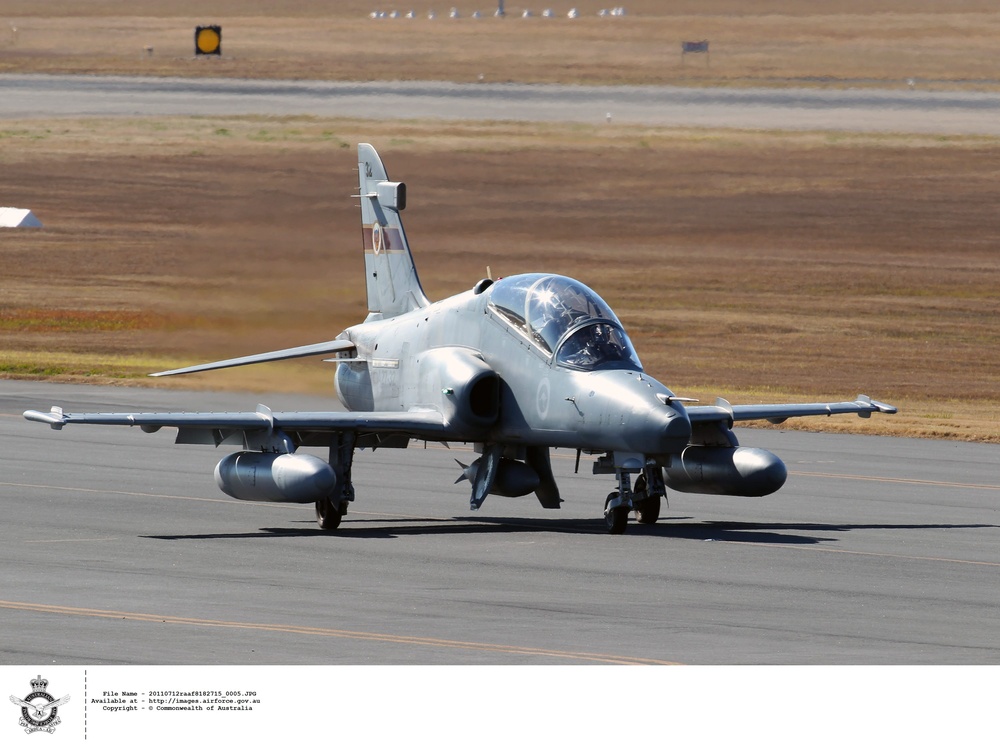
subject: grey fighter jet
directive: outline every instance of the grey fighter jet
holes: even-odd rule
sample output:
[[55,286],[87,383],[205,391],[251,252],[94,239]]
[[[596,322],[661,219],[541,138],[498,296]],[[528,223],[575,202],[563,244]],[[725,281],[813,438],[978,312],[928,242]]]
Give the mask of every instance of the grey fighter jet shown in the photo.
[[[712,406],[692,405],[645,372],[622,324],[607,303],[593,290],[566,275],[535,273],[481,280],[466,292],[431,304],[421,287],[400,217],[406,203],[405,183],[390,181],[374,147],[361,143],[358,149],[364,259],[369,314],[364,322],[346,329],[332,341],[157,373],[166,376],[307,356],[327,357],[336,362],[335,390],[346,411],[274,412],[263,406],[246,413],[79,413],[26,411],[25,418],[61,429],[68,424],[138,425],[145,432],[176,426],[176,443],[234,444],[242,448],[219,461],[214,475],[220,489],[235,499],[315,504],[318,524],[324,531],[337,528],[355,496],[351,475],[353,455],[357,448],[405,447],[413,440],[472,443],[479,457],[461,471],[471,485],[470,508],[479,509],[489,493],[513,498],[534,492],[543,508],[559,509],[561,498],[550,464],[550,448],[561,447],[594,457],[593,473],[616,477],[618,487],[605,498],[604,517],[610,533],[624,532],[631,511],[642,524],[656,522],[667,488],[685,492],[760,497],[778,490],[787,478],[783,461],[766,450],[740,446],[732,428],[735,422],[757,419],[779,422],[791,417],[852,413],[867,418],[873,413],[894,413],[897,409],[864,396],[845,402],[773,405],[732,405],[719,398]],[[327,460],[299,451],[303,447],[326,447]]]

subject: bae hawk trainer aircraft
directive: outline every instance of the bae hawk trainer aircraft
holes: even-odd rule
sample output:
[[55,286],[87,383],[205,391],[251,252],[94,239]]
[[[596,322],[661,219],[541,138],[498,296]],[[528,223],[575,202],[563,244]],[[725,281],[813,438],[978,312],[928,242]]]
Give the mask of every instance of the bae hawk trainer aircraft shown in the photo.
[[[362,229],[369,315],[331,341],[156,373],[165,376],[309,356],[324,356],[337,363],[334,387],[346,411],[275,412],[262,405],[246,413],[78,413],[26,411],[24,417],[61,430],[67,424],[138,425],[145,433],[176,426],[176,443],[241,446],[218,463],[214,476],[221,490],[237,500],[314,503],[320,528],[337,529],[355,495],[350,472],[356,448],[406,447],[411,440],[472,443],[479,457],[461,471],[471,485],[470,508],[479,509],[489,493],[513,498],[534,492],[543,508],[559,509],[561,498],[550,464],[550,447],[564,447],[594,457],[593,473],[616,476],[617,486],[604,501],[605,522],[610,533],[622,533],[633,510],[642,524],[656,522],[667,488],[692,493],[760,497],[778,490],[787,478],[784,463],[769,451],[740,446],[731,429],[735,422],[762,419],[778,423],[790,417],[854,413],[867,419],[873,413],[895,413],[895,408],[863,396],[847,402],[769,405],[732,405],[720,398],[711,406],[692,405],[645,372],[625,330],[608,304],[583,283],[561,275],[534,273],[482,280],[464,293],[431,304],[423,292],[400,219],[406,200],[406,184],[390,181],[373,146],[358,145]],[[327,460],[298,451],[303,447],[328,448]]]

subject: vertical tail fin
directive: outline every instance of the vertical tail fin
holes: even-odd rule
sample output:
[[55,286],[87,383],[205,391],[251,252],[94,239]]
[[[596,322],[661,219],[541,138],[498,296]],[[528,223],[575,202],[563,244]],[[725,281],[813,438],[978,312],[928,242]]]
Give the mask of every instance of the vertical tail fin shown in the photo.
[[406,192],[404,183],[389,181],[380,157],[371,145],[363,143],[358,145],[359,176],[369,320],[392,317],[430,304],[420,284],[400,218],[400,212],[405,208]]

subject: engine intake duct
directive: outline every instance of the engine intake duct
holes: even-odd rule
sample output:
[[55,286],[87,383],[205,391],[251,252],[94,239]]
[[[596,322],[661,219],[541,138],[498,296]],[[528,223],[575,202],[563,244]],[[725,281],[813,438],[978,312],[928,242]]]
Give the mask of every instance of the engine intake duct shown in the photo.
[[444,347],[430,350],[419,357],[421,384],[428,389],[440,388],[442,410],[456,434],[477,435],[494,424],[499,414],[500,402],[500,379],[496,372],[477,354],[467,349]]
[[781,459],[767,450],[748,447],[716,447],[695,445],[687,447],[680,456],[673,458],[671,465],[664,469],[665,485],[674,490],[689,493],[728,495],[747,497],[761,497],[779,490],[787,479],[787,470]]

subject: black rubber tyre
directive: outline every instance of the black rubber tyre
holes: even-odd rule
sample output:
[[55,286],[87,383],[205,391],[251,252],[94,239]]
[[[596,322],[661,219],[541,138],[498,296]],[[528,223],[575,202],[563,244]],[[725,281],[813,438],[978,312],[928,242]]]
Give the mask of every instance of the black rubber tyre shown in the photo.
[[325,531],[330,531],[335,530],[340,526],[345,508],[342,513],[340,508],[334,505],[331,501],[326,499],[316,502],[316,514],[317,522],[320,528]]
[[645,475],[644,474],[637,477],[633,492],[633,500],[637,517],[637,521],[641,524],[653,524],[657,522],[660,514],[660,498],[649,498]]
[[606,511],[605,518],[605,523],[610,534],[623,534],[626,529],[630,509],[626,506],[621,506],[607,511],[607,506],[612,500],[618,496],[618,492],[611,492],[606,500],[605,507]]
[[655,524],[660,516],[661,500],[658,496],[653,498],[647,498],[641,501],[635,502],[635,509],[637,516],[637,521],[641,524]]

